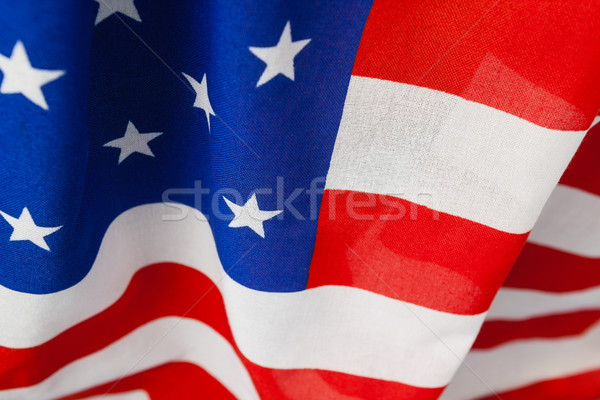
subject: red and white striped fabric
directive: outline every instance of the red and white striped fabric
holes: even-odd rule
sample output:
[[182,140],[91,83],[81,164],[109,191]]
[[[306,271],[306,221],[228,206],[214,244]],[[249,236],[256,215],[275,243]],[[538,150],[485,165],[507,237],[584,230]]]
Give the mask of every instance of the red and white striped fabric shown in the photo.
[[[600,125],[587,132],[600,108],[600,22],[589,2],[499,1],[426,2],[375,0],[358,51],[326,182],[307,290],[289,293],[268,293],[247,288],[228,276],[221,265],[210,226],[192,212],[182,221],[163,221],[168,204],[148,204],[130,209],[111,222],[89,275],[71,288],[41,297],[0,287],[0,319],[12,322],[0,334],[0,399],[90,399],[125,400],[158,399],[438,399],[596,399],[600,391]],[[352,216],[344,206],[349,201],[364,203],[364,211]],[[19,313],[2,304],[19,304]]]
[[597,159],[600,146],[600,125],[594,125],[572,162],[548,201],[521,254],[494,302],[474,346],[444,397],[460,399],[473,397],[512,399],[598,399],[600,387],[600,278],[599,261],[600,225],[597,220],[600,210],[600,164]]
[[[500,398],[531,399],[597,399],[600,395],[600,324],[600,291],[592,258],[600,256],[597,194],[600,180],[600,128],[595,129],[558,187],[553,189],[591,124],[597,123],[599,69],[598,24],[583,17],[574,17],[573,37],[565,37],[565,18],[573,16],[571,6],[527,1],[499,3],[490,10],[484,2],[460,5],[461,18],[456,16],[458,6],[440,1],[433,7],[403,2],[402,14],[391,12],[392,2],[376,2],[363,35],[328,178],[323,208],[331,208],[357,192],[376,193],[378,197],[359,195],[366,203],[378,204],[379,216],[403,214],[401,222],[321,218],[309,286],[338,284],[359,287],[460,317],[487,312],[491,302],[520,251],[550,193],[555,189],[512,274],[496,299],[472,351],[442,398],[447,399]],[[435,398],[429,388],[449,383],[405,381],[411,388],[395,398]],[[417,363],[407,362],[422,377],[432,370]],[[441,365],[435,358],[428,359],[435,366]],[[465,353],[453,353],[460,360]]]

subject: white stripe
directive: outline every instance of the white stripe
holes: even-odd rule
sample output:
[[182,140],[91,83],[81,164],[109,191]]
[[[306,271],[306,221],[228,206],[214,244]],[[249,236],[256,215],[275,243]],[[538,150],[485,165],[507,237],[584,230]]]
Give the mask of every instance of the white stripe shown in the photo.
[[499,392],[515,389],[542,381],[583,373],[600,367],[600,324],[597,324],[582,335],[573,337],[554,339],[539,339],[521,340],[487,350],[471,351],[464,362],[468,367],[462,366],[440,400],[466,400],[492,394],[490,389]]
[[564,185],[558,185],[554,190],[545,206],[528,239],[529,242],[586,257],[595,258],[600,258],[600,197],[582,190]]
[[545,292],[529,289],[505,288],[500,289],[493,302],[486,318],[486,321],[493,320],[522,320],[555,314],[575,312],[589,310],[600,309],[600,286],[580,290],[561,293]]
[[134,273],[145,265],[167,261],[190,266],[202,272],[219,285],[236,342],[244,355],[258,365],[274,368],[317,368],[394,381],[425,387],[438,387],[447,384],[472,343],[484,318],[484,314],[469,316],[441,312],[414,305],[356,288],[329,286],[292,293],[271,293],[252,290],[237,283],[225,274],[219,260],[210,227],[206,221],[194,217],[195,210],[179,205],[188,212],[188,217],[179,221],[166,220],[173,209],[163,203],[136,207],[119,216],[110,226],[104,238],[97,258],[89,274],[78,284],[64,291],[48,295],[31,295],[0,288],[0,345],[15,348],[31,347],[43,343],[62,331],[104,309],[120,297]]
[[98,396],[87,397],[80,400],[151,400],[147,393],[142,390],[136,390],[132,391],[119,393],[98,395]]
[[[240,291],[235,292],[235,301],[227,301],[227,310],[237,344],[247,358],[265,367],[281,369],[298,368],[312,368],[344,372],[350,374],[400,382],[419,387],[440,387],[446,385],[468,351],[482,322],[483,316],[463,316],[444,313],[349,287],[332,286],[312,289],[306,291],[273,296],[263,292]],[[228,293],[232,280],[223,289]]]
[[103,349],[70,363],[40,383],[29,387],[0,391],[0,399],[46,399],[62,397],[71,394],[130,375],[171,362],[188,362],[199,366],[214,377],[238,399],[259,399],[249,374],[228,341],[210,327],[201,322],[183,318],[167,317],[156,320],[144,325]]
[[525,233],[531,229],[544,204],[583,138],[586,132],[567,132],[548,129],[496,109],[436,90],[364,77],[352,76],[325,188],[393,195],[450,214],[469,219],[506,232]]

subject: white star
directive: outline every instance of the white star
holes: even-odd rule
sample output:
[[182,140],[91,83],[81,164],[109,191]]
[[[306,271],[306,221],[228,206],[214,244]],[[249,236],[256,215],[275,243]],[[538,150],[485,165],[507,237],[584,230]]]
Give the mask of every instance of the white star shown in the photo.
[[133,19],[138,22],[142,22],[138,12],[134,4],[134,0],[95,0],[99,5],[97,16],[95,21],[95,25],[97,25],[105,19],[114,14],[120,13]]
[[0,54],[0,69],[4,75],[0,89],[0,93],[9,94],[20,93],[32,102],[42,108],[48,111],[48,106],[41,88],[46,84],[57,79],[66,73],[61,70],[51,70],[37,69],[32,67],[25,48],[21,41],[17,41],[12,51],[10,58]]
[[263,225],[264,221],[268,220],[281,213],[284,210],[266,211],[260,210],[258,206],[255,194],[253,194],[249,200],[242,206],[240,206],[232,202],[223,196],[223,198],[230,209],[234,214],[234,217],[228,226],[233,228],[244,227],[249,227],[256,233],[263,238],[265,237]]
[[309,43],[311,39],[307,39],[294,42],[292,41],[290,21],[288,21],[285,26],[277,44],[272,47],[249,47],[249,49],[254,55],[267,64],[265,69],[257,83],[257,87],[271,80],[279,74],[286,76],[293,81],[295,77],[294,66],[294,59],[299,52]]
[[210,102],[208,94],[206,74],[204,74],[201,83],[198,83],[195,79],[188,75],[184,73],[182,73],[187,80],[188,80],[196,94],[195,102],[194,102],[193,106],[201,109],[205,112],[208,124],[209,132],[210,134],[210,115],[216,116],[213,110]]
[[37,226],[33,220],[30,213],[26,207],[24,207],[18,219],[11,216],[1,211],[0,210],[0,215],[12,226],[13,230],[9,240],[12,241],[20,241],[27,240],[39,247],[48,251],[51,251],[44,238],[62,228],[62,226],[54,227],[45,227]]
[[123,137],[116,139],[104,144],[104,147],[109,147],[118,148],[121,150],[119,155],[118,164],[125,160],[129,156],[135,152],[154,157],[154,155],[148,144],[150,141],[163,134],[162,132],[146,133],[140,133],[130,120],[125,133]]

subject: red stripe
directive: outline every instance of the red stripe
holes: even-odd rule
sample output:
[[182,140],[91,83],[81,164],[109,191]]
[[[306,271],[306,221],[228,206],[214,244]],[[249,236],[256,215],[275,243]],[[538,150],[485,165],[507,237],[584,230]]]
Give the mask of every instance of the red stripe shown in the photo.
[[448,2],[443,0],[420,2],[405,0],[375,0],[362,37],[354,67],[353,74],[422,86],[457,95],[510,113],[542,126],[564,130],[582,130],[587,128],[600,107],[600,41],[600,21],[592,16],[597,14],[596,5],[589,2],[545,2],[537,0],[504,1],[490,0]]
[[172,264],[156,264],[142,269],[135,274],[127,290],[117,302],[102,312],[60,334],[44,344],[29,349],[18,349],[0,348],[0,390],[36,384],[49,376],[63,366],[90,353],[97,351],[120,338],[145,323],[164,316],[183,316],[201,321],[211,326],[230,342],[249,371],[261,398],[274,400],[315,398],[344,400],[344,395],[367,398],[375,394],[382,399],[435,399],[444,388],[425,389],[398,383],[354,376],[342,373],[307,369],[297,370],[278,370],[261,367],[246,359],[233,341],[220,292],[205,275],[188,267]]
[[63,400],[74,400],[96,395],[112,394],[141,389],[146,391],[152,400],[182,400],[215,399],[232,400],[236,398],[214,378],[198,366],[187,363],[170,363],[125,377],[121,380],[104,384],[60,399]]
[[[309,370],[255,370],[255,382],[261,386],[261,400],[281,400],[285,399],[296,400],[314,399],[325,400],[349,400],[370,398],[408,400],[416,399],[423,400],[433,400],[438,398],[443,389],[424,389],[399,386],[395,388],[385,389],[389,384],[380,385],[368,380],[325,371]],[[235,399],[216,379],[197,366],[186,363],[171,363],[151,369],[71,395],[62,398],[59,400],[74,400],[86,397],[111,393],[118,393],[140,389],[145,390],[152,400],[160,400]]]
[[525,338],[554,338],[566,336],[573,336],[583,334],[584,331],[600,321],[600,309],[594,310],[540,317],[522,321],[486,321],[483,325],[481,330],[473,346],[474,349],[484,349],[489,348],[514,340]]
[[[0,348],[0,389],[32,385],[38,383],[66,364],[86,355],[99,350],[147,322],[165,316],[181,316],[189,311],[189,317],[205,322],[230,341],[232,341],[232,335],[227,322],[221,297],[216,288],[209,290],[214,285],[207,277],[189,268],[171,264],[160,264],[143,269],[136,273],[125,293],[115,304],[93,317],[67,330],[48,342],[32,348],[20,349]],[[190,309],[203,293],[207,293],[201,302],[202,306]]]
[[262,400],[303,400],[308,399],[331,400],[379,399],[402,400],[433,400],[438,398],[444,388],[420,388],[392,382],[364,378],[335,372],[305,369],[301,370],[271,370],[248,365],[258,388]]
[[[503,400],[531,400],[535,399],[554,400],[598,400],[600,393],[600,369],[572,376],[540,382],[529,386],[514,390],[500,393],[497,395]],[[498,400],[498,396],[489,396],[478,400]]]
[[504,287],[536,289],[553,292],[565,292],[584,289],[600,285],[600,259],[591,259],[582,257],[530,243],[526,243],[512,270],[504,283]]
[[[524,243],[526,236],[506,233],[459,217],[433,211],[427,208],[395,197],[347,191],[326,190],[322,200],[314,253],[309,275],[308,287],[331,285],[353,286],[441,311],[463,314],[474,314],[486,311]],[[348,211],[347,205],[361,202],[369,207]],[[383,220],[388,215],[395,215],[402,218],[394,221]]]

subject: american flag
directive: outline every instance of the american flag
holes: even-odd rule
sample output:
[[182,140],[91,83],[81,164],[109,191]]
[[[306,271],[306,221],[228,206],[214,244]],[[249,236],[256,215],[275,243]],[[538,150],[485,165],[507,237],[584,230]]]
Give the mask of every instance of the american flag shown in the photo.
[[600,5],[599,1],[503,0],[358,1],[229,0],[3,0],[0,9],[0,399],[100,399],[113,400],[200,399],[346,400],[367,399],[540,399],[591,400],[600,398],[600,83]]

